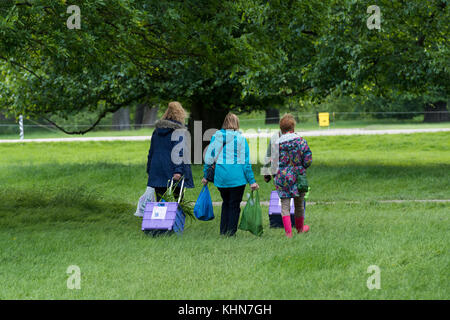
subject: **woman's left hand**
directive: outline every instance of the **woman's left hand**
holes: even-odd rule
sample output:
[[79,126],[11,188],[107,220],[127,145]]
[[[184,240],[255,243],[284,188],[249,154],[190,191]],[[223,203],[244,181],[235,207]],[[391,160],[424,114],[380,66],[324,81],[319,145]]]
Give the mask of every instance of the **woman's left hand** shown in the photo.
[[207,185],[208,182],[209,181],[204,178],[202,178],[202,183],[203,185]]
[[251,184],[250,186],[252,190],[253,191],[259,189],[259,185],[256,183]]
[[181,178],[181,174],[177,173],[173,175],[173,180],[176,181],[180,180]]

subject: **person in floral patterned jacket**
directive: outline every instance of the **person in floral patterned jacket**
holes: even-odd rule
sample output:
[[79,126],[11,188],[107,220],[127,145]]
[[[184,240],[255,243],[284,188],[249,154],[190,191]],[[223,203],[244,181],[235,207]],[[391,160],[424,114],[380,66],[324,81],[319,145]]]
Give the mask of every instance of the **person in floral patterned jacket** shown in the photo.
[[[297,176],[300,174],[306,174],[306,169],[312,164],[312,153],[305,139],[295,133],[295,118],[290,114],[285,114],[280,121],[280,126],[281,132],[272,140],[268,150],[268,155],[270,159],[271,168],[271,174],[274,175],[274,180],[277,192],[281,200],[282,213],[282,219],[287,237],[292,237],[292,229],[290,215],[290,206],[291,198],[294,198],[295,216],[295,225],[298,233],[307,232],[310,226],[304,224],[304,199],[305,193],[298,190],[297,185]],[[269,182],[272,175],[265,175],[265,181]]]

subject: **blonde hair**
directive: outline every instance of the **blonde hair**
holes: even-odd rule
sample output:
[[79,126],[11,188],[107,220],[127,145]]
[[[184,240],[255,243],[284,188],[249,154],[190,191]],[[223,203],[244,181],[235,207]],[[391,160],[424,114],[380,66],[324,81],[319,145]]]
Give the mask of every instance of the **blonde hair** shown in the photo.
[[239,128],[239,118],[234,114],[230,112],[230,113],[227,114],[224,120],[222,127],[223,129],[227,129],[238,130]]
[[293,115],[288,113],[289,114],[285,114],[280,120],[280,128],[283,134],[284,133],[291,131],[294,131],[296,123],[295,119]]
[[185,123],[186,116],[187,116],[185,111],[182,106],[178,101],[173,101],[168,104],[168,107],[161,119],[174,120],[183,124]]

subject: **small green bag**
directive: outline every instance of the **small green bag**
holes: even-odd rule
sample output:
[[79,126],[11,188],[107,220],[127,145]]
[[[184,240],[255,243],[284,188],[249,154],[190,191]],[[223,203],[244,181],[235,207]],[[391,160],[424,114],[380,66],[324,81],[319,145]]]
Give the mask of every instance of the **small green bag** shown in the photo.
[[262,210],[260,204],[259,195],[257,190],[251,192],[251,195],[247,202],[242,214],[241,220],[239,225],[239,229],[246,231],[248,231],[257,236],[261,236],[263,234],[262,217]]
[[297,177],[297,183],[298,191],[301,192],[307,193],[309,189],[308,188],[308,183],[307,179],[306,174],[299,174]]

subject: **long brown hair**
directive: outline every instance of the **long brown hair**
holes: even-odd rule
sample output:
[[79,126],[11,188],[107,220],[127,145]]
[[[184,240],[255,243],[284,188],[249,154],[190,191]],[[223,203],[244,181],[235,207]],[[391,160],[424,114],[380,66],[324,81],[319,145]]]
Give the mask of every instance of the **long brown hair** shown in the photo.
[[168,107],[161,119],[174,120],[183,124],[184,124],[186,117],[186,113],[180,102],[176,101],[175,101],[168,103]]
[[222,128],[225,129],[239,130],[239,118],[234,114],[230,112],[226,116],[223,123]]

